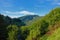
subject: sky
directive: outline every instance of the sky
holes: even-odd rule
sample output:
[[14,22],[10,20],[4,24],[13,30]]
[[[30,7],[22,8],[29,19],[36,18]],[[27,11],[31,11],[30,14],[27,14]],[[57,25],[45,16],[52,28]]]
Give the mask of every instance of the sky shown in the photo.
[[60,7],[60,0],[0,0],[0,14],[2,14],[6,16],[9,16],[13,18],[16,17],[20,17],[26,15],[36,15],[43,16],[50,12],[50,10],[51,10],[57,7]]

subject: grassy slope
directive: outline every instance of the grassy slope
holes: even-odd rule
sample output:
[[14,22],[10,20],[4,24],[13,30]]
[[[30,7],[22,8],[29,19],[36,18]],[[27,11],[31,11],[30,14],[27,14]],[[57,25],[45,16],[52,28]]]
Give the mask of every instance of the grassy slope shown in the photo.
[[40,38],[40,40],[60,40],[59,37],[60,39],[60,22],[57,23],[53,26],[56,28],[50,28],[52,29],[45,34],[45,35]]
[[53,34],[48,37],[47,40],[60,40],[60,28],[59,28],[55,30]]

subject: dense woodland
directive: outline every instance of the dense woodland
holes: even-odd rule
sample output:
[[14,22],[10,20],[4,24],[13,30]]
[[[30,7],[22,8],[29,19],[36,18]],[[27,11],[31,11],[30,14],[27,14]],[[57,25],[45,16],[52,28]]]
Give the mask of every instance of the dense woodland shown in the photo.
[[[29,17],[28,16],[27,20],[25,15],[22,19],[22,17],[16,18],[10,18],[9,16],[5,16],[1,14],[0,15],[0,40],[60,40],[60,7],[59,7],[52,9],[49,13],[44,16],[40,16],[42,17],[35,15],[34,17],[33,15]],[[24,19],[24,20],[23,21],[23,19]]]

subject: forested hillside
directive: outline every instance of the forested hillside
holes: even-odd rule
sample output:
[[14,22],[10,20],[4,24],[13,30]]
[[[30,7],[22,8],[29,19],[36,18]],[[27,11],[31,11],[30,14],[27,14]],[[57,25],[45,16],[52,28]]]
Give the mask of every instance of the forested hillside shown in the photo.
[[[24,22],[23,22],[20,20],[16,18],[13,18],[13,19],[7,16],[1,15],[0,13],[0,40],[7,40],[8,34],[10,29],[11,30],[12,30],[12,25],[17,25],[16,27],[24,26],[25,25]],[[7,27],[10,25],[11,27]],[[16,26],[14,26],[14,27],[15,27]],[[8,30],[8,28],[9,28],[9,29]]]
[[[35,17],[36,18],[32,20],[30,19],[27,20],[28,19],[25,19],[26,21],[22,21],[19,17],[19,19],[17,18],[13,18],[13,19],[7,16],[7,17],[4,16],[0,14],[0,40],[60,40],[60,8],[58,7],[53,9],[49,12],[49,13],[42,17],[37,17],[39,18]],[[31,20],[31,22],[28,23],[28,21],[27,23],[28,25],[25,24],[25,22],[29,20]],[[31,18],[33,18],[32,16]],[[30,25],[28,24],[30,23]]]
[[28,15],[20,17],[18,19],[22,20],[26,25],[30,25],[31,23],[31,21],[33,21],[37,19],[37,18],[41,18],[43,16],[33,15]]
[[[24,27],[22,27],[22,30],[24,30],[23,33],[26,29],[28,34],[27,35],[26,39],[25,40],[48,40],[49,39],[48,37],[49,37],[49,35],[53,35],[53,32],[58,29],[59,27],[60,26],[59,23],[60,23],[59,21],[60,21],[60,8],[56,8],[52,10],[49,13],[50,13],[45,16],[43,18],[40,19],[37,19],[37,21],[34,22],[33,24],[25,27],[25,28]],[[53,39],[52,39],[53,37],[50,38],[53,40]],[[55,37],[54,40],[55,40]],[[25,30],[24,29],[25,29]],[[55,36],[56,37],[56,36]],[[57,39],[56,39],[57,40]]]

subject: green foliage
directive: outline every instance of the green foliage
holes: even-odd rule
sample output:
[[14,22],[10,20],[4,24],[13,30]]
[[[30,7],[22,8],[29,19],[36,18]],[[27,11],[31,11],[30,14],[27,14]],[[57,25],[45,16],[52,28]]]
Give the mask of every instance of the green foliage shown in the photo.
[[41,29],[40,27],[41,36],[45,34],[48,30],[48,26],[49,26],[48,22],[47,22],[44,20],[43,20],[39,23],[41,23]]
[[[59,21],[60,21],[60,8],[55,8],[57,9],[52,10],[49,14],[45,16],[40,19],[36,19],[39,21],[35,21],[29,28],[30,28],[30,32],[26,39],[27,40],[41,40],[38,38],[40,38],[46,34],[50,29],[48,28],[52,27],[52,29],[54,25]],[[38,30],[38,31],[37,32],[37,30]],[[47,38],[47,37],[46,36],[46,38]],[[45,40],[46,40],[46,39],[45,38]]]
[[22,36],[18,39],[25,40],[28,34],[29,34],[29,30],[27,26],[24,26],[20,27],[20,31],[19,29],[20,32],[20,36]]
[[8,35],[8,40],[17,40],[17,39],[18,27],[15,25],[12,25],[8,26],[8,32],[9,30]]

